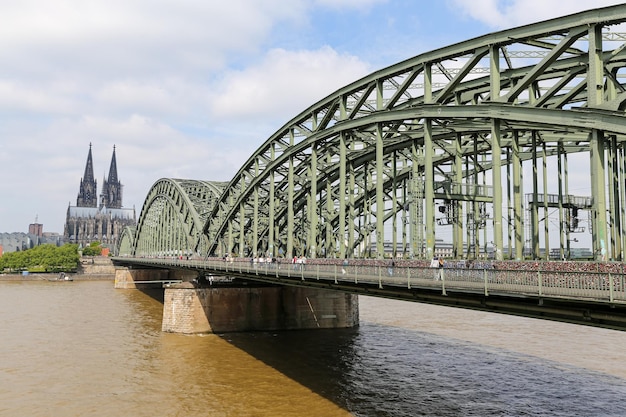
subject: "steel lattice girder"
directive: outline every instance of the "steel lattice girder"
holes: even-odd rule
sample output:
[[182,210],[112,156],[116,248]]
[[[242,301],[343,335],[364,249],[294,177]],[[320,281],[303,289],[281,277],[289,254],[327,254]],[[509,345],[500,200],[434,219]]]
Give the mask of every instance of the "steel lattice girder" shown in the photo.
[[[414,57],[374,73],[342,88],[303,111],[270,137],[243,165],[228,185],[219,186],[210,204],[186,198],[188,192],[174,186],[175,179],[161,192],[157,181],[143,207],[137,231],[137,242],[152,242],[147,246],[163,246],[171,237],[157,218],[165,206],[175,207],[168,220],[182,219],[190,238],[187,247],[205,248],[208,255],[248,247],[253,253],[264,248],[275,254],[278,246],[288,255],[297,247],[321,245],[328,249],[347,238],[355,246],[374,230],[378,241],[385,236],[381,226],[410,202],[406,190],[409,179],[418,175],[429,181],[455,178],[457,182],[491,170],[495,196],[473,196],[498,205],[502,186],[495,173],[509,162],[503,155],[514,151],[521,161],[537,158],[537,142],[547,156],[588,151],[597,156],[611,140],[622,150],[626,127],[623,111],[626,92],[620,78],[625,74],[626,58],[624,38],[603,30],[626,21],[625,4],[586,12],[486,35]],[[426,192],[426,235],[433,234],[431,203],[442,195],[434,182]],[[597,197],[603,185],[603,159],[593,161],[594,168],[602,171],[591,179]],[[178,216],[193,207],[196,215]],[[168,195],[175,187],[178,198]],[[146,227],[153,222],[158,229]]]
[[[611,132],[622,135],[626,133],[622,115],[609,112],[590,112],[521,108],[504,105],[479,105],[460,108],[453,108],[446,106],[430,106],[420,109],[416,108],[382,113],[374,117],[339,123],[332,129],[328,129],[309,136],[308,140],[292,147],[268,167],[268,171],[279,172],[284,169],[289,159],[295,157],[299,162],[295,177],[303,181],[294,201],[299,202],[298,208],[302,208],[306,201],[307,194],[310,190],[310,179],[305,172],[310,163],[307,152],[314,143],[324,147],[324,155],[336,155],[337,142],[341,132],[348,132],[348,136],[357,138],[349,144],[358,149],[349,152],[347,159],[355,167],[374,160],[374,147],[364,142],[363,137],[373,137],[373,133],[366,131],[377,124],[397,124],[402,120],[408,125],[419,125],[418,120],[436,117],[441,127],[434,128],[437,145],[443,152],[435,158],[435,166],[446,163],[450,158],[452,143],[458,129],[465,135],[483,135],[489,132],[491,119],[495,117],[506,122],[508,132],[516,131],[523,132],[538,131],[543,133],[543,137],[552,142],[563,142],[570,153],[587,150],[589,128],[610,128]],[[386,137],[385,153],[390,157],[393,151],[405,151],[415,139],[423,144],[423,130],[395,129],[394,133]],[[340,166],[334,162],[318,169],[318,174],[325,174],[315,177],[319,187],[326,182],[336,183],[339,173]],[[279,194],[285,195],[288,186],[287,173],[281,172],[282,180],[275,185]],[[258,174],[247,185],[247,189],[252,190],[256,187],[267,187],[262,183],[268,179]],[[357,207],[362,199],[372,199],[375,193],[375,188],[371,187],[356,198]],[[407,166],[404,170],[397,172],[396,179],[401,180],[409,174],[411,168]],[[530,146],[530,135],[520,136],[522,146]],[[286,207],[284,204],[276,215],[277,219],[285,217]],[[463,155],[469,154],[474,148],[468,145],[463,148]],[[523,161],[531,158],[531,152],[526,152],[520,155]],[[491,167],[491,162],[485,162],[480,169],[488,171]],[[269,207],[268,201],[260,200],[260,207]],[[485,140],[481,143],[481,147],[488,147],[489,143]],[[469,118],[473,122],[471,127],[466,125]],[[329,218],[335,224],[336,215]],[[389,189],[390,185],[385,185],[385,190]],[[502,146],[510,146],[506,142]],[[474,115],[480,115],[480,119]]]
[[[232,180],[204,228],[213,244],[212,252],[229,227],[239,230],[240,239],[250,224],[243,224],[254,207],[269,208],[258,195],[269,195],[268,176],[272,173],[277,200],[283,200],[283,207],[275,218],[279,223],[286,213],[284,196],[290,192],[289,202],[304,201],[313,177],[321,184],[337,177],[337,140],[343,131],[348,135],[349,145],[365,161],[373,161],[374,152],[365,152],[361,149],[372,149],[372,126],[390,125],[398,134],[385,137],[386,155],[419,137],[423,120],[437,121],[433,134],[443,155],[451,155],[445,144],[452,142],[440,139],[456,134],[475,137],[489,133],[491,120],[504,120],[508,132],[543,131],[543,141],[566,143],[565,152],[584,151],[590,131],[596,129],[623,135],[623,119],[620,112],[602,112],[598,108],[619,109],[622,105],[624,89],[618,79],[624,64],[623,43],[600,52],[604,98],[591,106],[587,101],[587,86],[594,83],[588,73],[590,57],[588,39],[599,32],[598,28],[614,25],[626,21],[626,7],[614,6],[492,34],[418,56],[377,72],[342,89],[307,109],[277,132],[253,155]],[[510,58],[513,49],[531,46],[545,53],[535,55],[540,62],[530,63],[527,58],[519,69],[512,66]],[[313,146],[325,157],[314,162],[319,172],[306,175],[311,163],[307,156]],[[433,68],[439,68],[437,85],[446,85],[433,92]],[[477,69],[485,58],[489,61],[489,71]],[[297,230],[283,221],[289,235]],[[500,61],[507,62],[507,68],[500,71]],[[360,188],[363,193],[371,194],[365,186]],[[463,64],[462,69],[445,67]],[[254,193],[256,206],[250,202]],[[385,159],[384,164],[389,167],[391,162]],[[332,189],[329,198],[338,191]]]
[[142,208],[135,234],[133,255],[166,255],[200,253],[206,252],[207,246],[206,236],[202,232],[202,228],[226,183],[164,178],[157,181],[151,188]]
[[132,227],[126,226],[122,231],[120,237],[117,251],[116,255],[121,256],[126,256],[134,254],[133,247],[135,241],[136,231],[136,227]]

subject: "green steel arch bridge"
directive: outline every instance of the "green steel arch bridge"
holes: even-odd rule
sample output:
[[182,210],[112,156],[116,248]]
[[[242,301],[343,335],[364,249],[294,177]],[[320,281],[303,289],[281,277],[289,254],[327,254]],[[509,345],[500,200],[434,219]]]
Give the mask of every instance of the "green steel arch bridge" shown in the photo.
[[[623,261],[626,244],[626,84],[626,36],[618,26],[626,22],[626,5],[615,5],[498,32],[427,52],[375,72],[340,89],[302,111],[262,143],[228,183],[182,179],[159,179],[149,191],[135,229],[128,229],[121,235],[117,256],[131,258],[181,256],[207,260],[220,257],[251,258],[262,256],[290,259],[295,256],[338,259],[388,256],[428,260],[438,255],[436,236],[451,236],[451,259],[479,259],[490,244],[494,260],[548,259],[551,242],[561,258],[568,258],[572,239],[587,225],[586,233],[591,235],[592,257],[599,261]],[[568,189],[580,187],[581,180],[589,185],[590,195],[571,195]],[[548,216],[559,217],[556,226],[548,221]]]
[[[373,73],[342,88],[296,115],[263,143],[228,183],[164,178],[155,183],[145,200],[136,229],[126,231],[120,239],[119,254],[139,256],[180,252],[214,256],[229,254],[240,257],[257,255],[350,258],[372,253],[382,258],[386,242],[395,256],[430,259],[435,253],[435,238],[440,230],[452,236],[452,258],[477,258],[483,246],[493,244],[495,258],[547,257],[550,240],[557,241],[563,257],[580,223],[588,223],[595,258],[623,260],[626,243],[626,161],[623,144],[626,139],[625,91],[626,34],[617,31],[626,18],[626,6],[620,4],[499,32],[428,52]],[[584,154],[589,168],[574,167],[577,177],[587,174],[591,195],[578,196],[569,194],[572,154]],[[549,211],[558,211],[558,228],[550,231],[542,220]]]

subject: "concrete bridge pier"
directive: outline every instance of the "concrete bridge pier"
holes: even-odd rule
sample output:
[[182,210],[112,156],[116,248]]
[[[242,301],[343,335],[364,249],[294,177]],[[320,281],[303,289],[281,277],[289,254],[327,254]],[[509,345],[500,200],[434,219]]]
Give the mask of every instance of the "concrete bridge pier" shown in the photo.
[[181,280],[184,282],[165,286],[162,326],[163,332],[181,333],[185,334],[304,329],[329,328],[347,328],[359,326],[358,295],[335,291],[286,286],[258,286],[248,283],[244,285],[230,285],[218,284],[205,287],[196,287],[191,281],[199,275],[194,271],[159,269],[135,269],[116,267],[115,274],[115,289],[125,289],[160,288],[169,281]]
[[169,281],[190,281],[198,276],[198,273],[194,271],[180,270],[156,269],[133,269],[122,267],[116,267],[115,272],[115,288],[122,289],[153,288],[156,286],[160,287],[165,283]]
[[356,327],[359,323],[358,296],[335,291],[284,286],[262,287],[227,287],[213,286],[206,288],[196,288],[190,283],[174,284],[165,289],[162,330],[166,332],[182,333],[186,334],[303,329]]

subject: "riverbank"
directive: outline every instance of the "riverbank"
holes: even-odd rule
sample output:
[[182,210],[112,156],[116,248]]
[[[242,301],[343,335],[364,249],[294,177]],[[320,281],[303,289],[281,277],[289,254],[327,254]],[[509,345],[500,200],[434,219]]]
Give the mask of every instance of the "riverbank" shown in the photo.
[[[59,273],[34,273],[26,275],[18,274],[0,274],[0,282],[3,281],[55,281],[59,277]],[[114,274],[88,274],[76,273],[74,274],[67,274],[65,275],[71,278],[75,281],[82,281],[107,280],[114,281]]]
[[[113,281],[115,277],[115,268],[110,258],[97,256],[98,257],[85,257],[81,258],[80,265],[76,273],[67,273],[66,275],[70,277],[74,280],[109,280]],[[11,274],[0,274],[0,281],[54,281],[59,277],[59,273],[29,273],[25,275],[21,273],[13,273]]]

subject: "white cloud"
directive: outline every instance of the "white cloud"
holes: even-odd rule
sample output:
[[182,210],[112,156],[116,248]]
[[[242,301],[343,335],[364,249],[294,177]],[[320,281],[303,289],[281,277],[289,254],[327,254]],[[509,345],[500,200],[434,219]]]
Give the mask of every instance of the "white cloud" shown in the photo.
[[181,74],[197,76],[199,72],[222,67],[230,50],[253,51],[272,29],[276,22],[301,19],[303,7],[300,1],[283,2],[278,0],[259,2],[232,0],[225,2],[212,2],[193,0],[174,1],[118,0],[98,0],[89,2],[74,0],[58,1],[26,0],[3,6],[0,35],[4,42],[0,48],[0,58],[3,58],[5,71],[21,71],[25,69],[30,73],[44,77],[64,76],[75,74],[90,78],[105,74],[121,78],[130,74],[160,73],[174,71]]
[[271,50],[259,65],[240,71],[227,74],[216,89],[217,93],[212,102],[211,107],[213,117],[220,117],[230,119],[252,117],[260,119],[279,115],[285,122],[305,109],[310,105],[343,86],[369,73],[368,65],[354,56],[341,55],[328,46],[315,51],[286,51],[282,49]]
[[183,94],[190,91],[194,88],[182,82],[164,80],[160,83],[131,79],[125,80],[114,80],[103,85],[98,90],[94,92],[93,99],[102,110],[111,109],[126,114],[136,111],[147,111],[152,114],[173,115],[183,113],[187,108],[181,108],[181,104],[186,102]]
[[622,1],[612,0],[569,0],[565,1],[557,0],[448,0],[453,5],[452,9],[459,13],[464,14],[495,29],[505,29],[571,14],[595,8],[623,3]]
[[71,83],[53,82],[43,85],[35,83],[27,83],[21,80],[2,80],[0,77],[0,111],[22,111],[35,113],[50,112],[55,114],[72,112],[76,110],[75,103],[71,96],[76,93],[76,87]]
[[370,8],[374,5],[380,3],[385,3],[389,0],[315,0],[315,3],[323,7],[334,9],[358,9],[365,10]]

